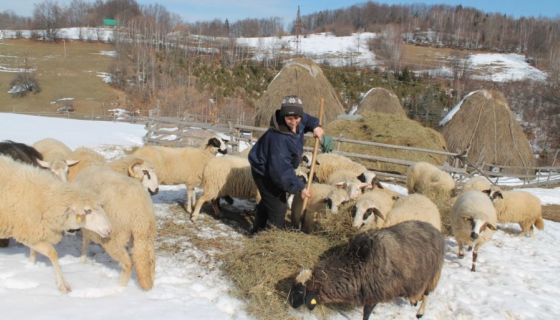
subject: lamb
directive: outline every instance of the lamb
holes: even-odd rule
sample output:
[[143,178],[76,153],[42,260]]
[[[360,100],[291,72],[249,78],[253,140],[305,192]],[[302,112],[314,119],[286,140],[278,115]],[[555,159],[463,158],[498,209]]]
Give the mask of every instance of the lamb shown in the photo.
[[208,140],[207,144],[200,148],[194,148],[188,147],[180,148],[176,148],[156,146],[145,146],[136,150],[133,155],[149,162],[153,165],[161,184],[186,184],[186,204],[185,208],[188,213],[192,213],[192,206],[195,201],[194,187],[201,184],[203,170],[209,160],[215,156],[218,152],[223,154],[227,153],[227,145],[220,139],[215,137]]
[[395,195],[392,191],[388,192],[383,189],[374,189],[374,190],[366,192],[358,197],[355,204],[352,208],[352,227],[363,230],[372,229],[377,229],[383,227],[387,214],[392,208],[395,202],[400,197]]
[[260,197],[257,187],[253,179],[249,162],[247,158],[232,156],[224,156],[222,157],[215,157],[209,160],[203,171],[202,178],[203,195],[197,200],[194,210],[191,216],[191,220],[194,221],[198,218],[202,205],[207,201],[211,201],[216,215],[220,213],[219,202],[219,198],[226,196],[244,198],[256,198],[258,203]]
[[497,220],[496,211],[490,199],[485,193],[478,191],[467,191],[458,196],[451,210],[451,223],[452,231],[458,245],[458,258],[464,257],[463,245],[474,246],[472,257],[472,264],[471,271],[476,272],[476,262],[479,248],[487,241],[491,239],[496,227]]
[[468,181],[467,180],[463,186],[463,192],[474,190],[481,191],[487,190],[491,189],[492,185],[492,184],[486,177],[482,176],[471,177]]
[[291,306],[297,308],[304,303],[311,311],[318,303],[327,304],[340,303],[364,306],[362,319],[367,320],[377,303],[390,301],[398,297],[408,298],[412,304],[422,301],[416,315],[419,319],[425,311],[428,294],[435,289],[439,281],[443,264],[444,252],[444,237],[430,224],[419,221],[407,221],[385,229],[368,231],[355,235],[342,253],[331,255],[321,260],[313,270],[303,270],[296,278],[288,297]]
[[72,160],[68,157],[72,151],[63,143],[55,139],[50,138],[46,138],[38,141],[33,144],[33,147],[42,154],[43,158],[48,164],[49,169],[63,181],[67,181],[67,177],[69,168],[70,167],[77,164],[79,162],[76,160]]
[[454,180],[448,173],[427,162],[418,162],[411,166],[410,166],[407,172],[407,188],[409,193],[420,193],[429,196],[433,194],[438,195],[442,195],[448,197],[454,196],[456,192]]
[[498,223],[506,223],[510,222],[519,224],[524,235],[529,236],[533,234],[533,226],[537,227],[540,231],[544,229],[544,222],[542,216],[542,209],[540,199],[529,193],[524,191],[494,191],[486,190],[485,192],[489,194],[496,210]]
[[384,228],[395,225],[404,221],[413,220],[423,221],[424,222],[429,223],[439,231],[441,232],[441,216],[438,207],[426,196],[419,194],[412,194],[398,199],[394,204],[392,209],[388,213],[383,225]]
[[[74,182],[77,186],[95,192],[101,204],[104,208],[112,227],[112,234],[110,238],[104,239],[93,232],[83,229],[82,258],[85,262],[88,245],[92,241],[102,246],[109,255],[121,265],[120,285],[126,286],[130,279],[133,265],[134,265],[140,287],[145,290],[149,290],[153,287],[155,274],[155,253],[156,221],[151,198],[139,181],[131,179],[104,166],[91,166],[79,173]],[[132,249],[132,262],[127,246],[130,242]]]
[[61,181],[50,172],[15,161],[5,156],[0,156],[0,209],[0,238],[11,237],[30,248],[48,257],[54,268],[57,287],[61,292],[66,293],[70,291],[70,287],[63,277],[54,245],[60,241],[65,230],[82,228],[96,233],[103,237],[109,236],[111,229],[110,223],[105,213],[94,194],[67,183]]

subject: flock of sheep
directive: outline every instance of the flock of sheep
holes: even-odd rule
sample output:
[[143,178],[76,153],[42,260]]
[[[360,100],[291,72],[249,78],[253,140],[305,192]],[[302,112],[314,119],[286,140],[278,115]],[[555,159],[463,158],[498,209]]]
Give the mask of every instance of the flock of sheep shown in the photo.
[[[220,197],[260,199],[246,154],[216,156],[227,151],[226,142],[214,136],[199,148],[173,148],[157,146],[143,146],[126,156],[109,162],[100,154],[88,148],[71,149],[55,139],[44,139],[31,146],[10,141],[0,142],[0,177],[4,182],[0,187],[0,238],[11,237],[30,248],[30,259],[38,252],[48,257],[53,265],[59,290],[65,292],[71,291],[62,274],[54,245],[59,242],[66,230],[82,229],[82,258],[86,257],[88,244],[92,241],[100,245],[121,267],[120,285],[127,285],[134,267],[140,287],[148,291],[154,284],[156,223],[150,194],[157,194],[159,184],[186,184],[185,208],[194,223],[204,203],[210,201],[215,214],[220,215]],[[501,190],[482,177],[475,177],[464,184],[460,194],[451,175],[430,164],[419,162],[409,168],[407,175],[408,196],[402,195],[383,187],[373,172],[345,157],[334,154],[321,154],[315,159],[306,154],[298,171],[305,176],[314,160],[316,168],[307,210],[303,210],[300,196],[291,201],[292,222],[307,233],[318,227],[319,211],[326,210],[327,214],[339,214],[339,206],[352,200],[352,227],[360,231],[350,242],[344,253],[322,260],[313,271],[305,270],[297,277],[289,298],[293,307],[305,304],[311,309],[318,303],[348,303],[364,306],[364,319],[368,318],[376,304],[401,296],[409,299],[414,304],[421,302],[417,317],[423,316],[427,296],[437,285],[443,264],[444,241],[440,211],[430,198],[434,194],[446,196],[453,204],[451,212],[451,228],[458,245],[458,257],[464,256],[463,246],[473,247],[471,271],[475,271],[478,251],[481,245],[490,239],[498,223],[512,222],[520,224],[523,234],[530,235],[534,226],[540,229],[544,227],[539,199],[526,192]],[[203,193],[197,200],[194,187],[202,187]]]

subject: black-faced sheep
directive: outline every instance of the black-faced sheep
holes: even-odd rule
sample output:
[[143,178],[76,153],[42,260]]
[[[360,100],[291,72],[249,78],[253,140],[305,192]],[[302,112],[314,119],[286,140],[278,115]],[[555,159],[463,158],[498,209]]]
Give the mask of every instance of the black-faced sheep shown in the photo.
[[374,190],[366,192],[358,197],[355,204],[352,208],[352,227],[363,230],[383,228],[384,222],[388,213],[392,208],[395,202],[400,197],[395,193],[385,189],[374,189]]
[[347,248],[340,255],[332,255],[320,261],[313,271],[305,270],[298,275],[287,300],[295,309],[304,303],[311,310],[318,304],[342,303],[363,306],[363,319],[367,320],[377,303],[390,301],[398,297],[408,298],[412,304],[423,301],[417,313],[418,318],[424,314],[428,294],[436,288],[442,270],[444,253],[444,239],[440,232],[428,223],[417,221],[407,221],[388,228],[360,233],[352,238]]
[[221,157],[215,157],[210,159],[203,171],[201,187],[203,188],[203,193],[197,201],[190,220],[195,221],[198,217],[202,206],[206,201],[211,201],[216,215],[220,215],[219,198],[227,196],[240,198],[255,199],[260,200],[260,196],[257,188],[252,176],[249,162],[247,158],[232,156],[225,156]]
[[[110,238],[102,238],[98,235],[87,230],[83,230],[82,256],[84,261],[90,241],[100,244],[111,257],[118,262],[122,269],[120,277],[120,284],[126,286],[130,278],[133,264],[136,271],[139,284],[142,289],[148,290],[153,287],[155,272],[155,253],[154,249],[156,233],[156,223],[151,198],[141,184],[137,181],[103,166],[92,166],[79,173],[74,182],[79,187],[93,191],[104,208],[112,227],[112,234]],[[129,242],[132,247],[132,262],[127,248]]]
[[160,183],[165,185],[182,184],[186,184],[186,202],[185,206],[188,213],[192,213],[192,207],[195,202],[195,198],[194,187],[201,185],[203,170],[210,159],[218,153],[227,153],[227,146],[220,138],[211,138],[202,148],[192,148],[188,147],[180,148],[176,148],[156,146],[144,146],[135,151],[133,155],[148,161],[153,165],[158,177]]
[[407,188],[409,193],[420,193],[429,196],[433,194],[436,195],[442,195],[448,197],[454,196],[456,192],[455,186],[455,182],[451,176],[446,172],[427,162],[418,162],[408,168],[407,175]]
[[67,181],[68,172],[70,167],[77,164],[79,162],[70,158],[71,149],[61,142],[52,138],[47,138],[38,141],[33,144],[33,147],[42,154],[43,160],[47,162],[49,169],[63,181]]
[[542,218],[542,209],[540,199],[530,193],[523,191],[503,191],[497,190],[491,191],[490,189],[485,191],[491,198],[496,210],[497,220],[500,223],[517,223],[521,226],[522,233],[528,236],[532,235],[534,226],[540,230],[544,230],[544,221]]
[[57,253],[53,245],[60,241],[65,230],[82,228],[90,230],[105,238],[110,234],[111,228],[109,221],[103,209],[99,204],[95,195],[70,184],[61,181],[51,173],[41,169],[18,162],[4,156],[0,156],[0,209],[0,237],[11,237],[30,248],[48,257],[54,267],[57,285],[60,291],[67,292],[71,290],[69,286],[64,279],[58,261]]
[[472,264],[471,271],[476,271],[476,262],[479,248],[487,241],[491,239],[496,227],[497,220],[496,211],[489,197],[485,193],[478,191],[467,191],[458,196],[452,208],[451,215],[451,223],[452,231],[458,245],[458,255],[461,259],[464,255],[463,246],[465,245],[474,246],[472,256]]

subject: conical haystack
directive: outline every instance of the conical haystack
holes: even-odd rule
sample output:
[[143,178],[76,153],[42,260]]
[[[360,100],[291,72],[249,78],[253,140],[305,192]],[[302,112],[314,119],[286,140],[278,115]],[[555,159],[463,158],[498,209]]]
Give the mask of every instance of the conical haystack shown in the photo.
[[[366,113],[358,120],[336,120],[330,123],[325,129],[326,134],[338,137],[411,147],[415,147],[440,151],[446,151],[446,144],[442,135],[433,129],[424,127],[418,122],[399,115],[384,113]],[[353,152],[388,158],[428,162],[437,165],[441,165],[447,160],[445,156],[407,150],[403,150],[346,143],[340,145],[340,151]],[[390,172],[405,173],[408,166],[379,161],[358,160],[368,168],[380,171]]]
[[357,114],[362,114],[366,112],[377,112],[394,114],[406,117],[406,113],[401,104],[396,94],[390,90],[383,88],[372,88],[366,93],[358,105]]
[[324,115],[323,122],[327,123],[335,119],[340,114],[344,113],[344,109],[334,89],[318,65],[311,60],[302,58],[298,58],[288,61],[283,68],[271,82],[263,95],[256,103],[256,107],[255,126],[268,126],[271,117],[275,110],[279,108],[283,97],[289,95],[297,95],[302,99],[305,112],[317,117],[319,112],[320,104],[320,99],[324,97]]
[[[484,163],[507,166],[522,167],[534,167],[534,158],[530,144],[520,125],[515,119],[502,93],[494,90],[479,90],[468,95],[462,102],[460,108],[444,126],[442,132],[447,142],[450,151],[460,153],[466,151],[469,163],[479,166]],[[517,169],[507,170],[507,173],[524,173],[524,169]]]

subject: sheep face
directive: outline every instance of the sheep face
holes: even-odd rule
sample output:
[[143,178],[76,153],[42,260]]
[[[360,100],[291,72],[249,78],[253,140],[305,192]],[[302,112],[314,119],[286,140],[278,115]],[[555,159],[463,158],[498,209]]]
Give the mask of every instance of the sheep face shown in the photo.
[[67,229],[76,229],[83,228],[96,233],[103,238],[108,237],[111,232],[111,224],[105,212],[101,206],[97,205],[94,206],[86,205],[75,206],[67,208],[66,212],[68,224]]
[[302,166],[306,168],[310,168],[312,164],[312,153],[310,152],[304,152],[302,156],[302,163],[301,161]]
[[210,147],[214,149],[215,150],[214,154],[215,153],[227,154],[227,146],[225,142],[222,139],[215,137],[208,140],[207,147]]
[[134,178],[140,180],[142,184],[148,191],[152,195],[158,194],[159,188],[158,178],[154,168],[145,162],[138,162],[131,165],[129,169],[129,175]]
[[338,182],[334,185],[338,188],[345,189],[348,194],[348,196],[352,199],[356,199],[359,195],[363,193],[363,190],[369,186],[369,184],[360,182],[356,180],[357,181],[344,181]]
[[380,228],[383,224],[384,216],[381,212],[372,201],[359,201],[352,209],[352,226],[355,228],[361,229],[367,226],[375,228]]
[[350,198],[347,193],[343,190],[337,190],[339,189],[331,191],[325,200],[325,202],[327,209],[331,212],[335,214],[339,212],[338,211],[339,206],[349,201],[351,199]]
[[309,310],[313,310],[317,304],[317,294],[314,290],[309,290],[304,284],[311,279],[312,273],[310,269],[305,269],[300,272],[296,278],[294,283],[289,293],[288,300],[290,304],[293,308],[297,308],[304,304],[308,307]]
[[375,172],[369,170],[362,173],[358,176],[357,177],[358,180],[364,183],[370,184],[373,188],[375,186],[377,181]]
[[74,165],[78,163],[80,161],[78,160],[56,160],[51,163],[44,163],[43,167],[47,167],[58,177],[62,180],[62,181],[67,182],[69,167]]
[[492,225],[492,224],[485,221],[468,216],[464,216],[463,218],[462,216],[463,221],[468,225],[470,225],[470,231],[471,229],[470,237],[473,242],[476,242],[482,232],[483,232],[487,229],[493,230],[495,231],[496,230],[496,226]]

